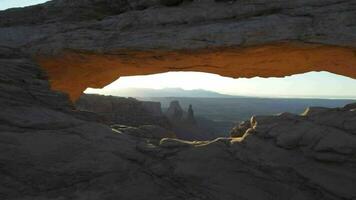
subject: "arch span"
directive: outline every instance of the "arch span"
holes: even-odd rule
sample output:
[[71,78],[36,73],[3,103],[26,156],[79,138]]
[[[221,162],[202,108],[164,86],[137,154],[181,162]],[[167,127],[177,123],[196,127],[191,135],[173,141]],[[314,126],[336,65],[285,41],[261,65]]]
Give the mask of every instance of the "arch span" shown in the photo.
[[239,47],[207,48],[202,49],[186,50],[120,50],[115,52],[105,53],[98,53],[83,51],[72,51],[68,50],[54,56],[38,56],[37,59],[40,64],[47,72],[53,89],[68,93],[72,100],[76,100],[87,87],[100,88],[109,84],[121,76],[139,75],[143,75],[173,71],[196,71],[213,73],[236,78],[241,77],[279,77],[312,71],[326,71],[354,78],[356,78],[356,50],[353,48],[314,44],[290,42],[282,42],[243,48]]

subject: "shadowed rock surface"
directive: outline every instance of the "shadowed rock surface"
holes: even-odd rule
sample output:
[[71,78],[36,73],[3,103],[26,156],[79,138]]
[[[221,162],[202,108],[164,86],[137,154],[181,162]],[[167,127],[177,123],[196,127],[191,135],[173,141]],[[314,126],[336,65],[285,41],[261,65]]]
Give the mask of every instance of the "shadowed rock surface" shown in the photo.
[[355,103],[336,109],[311,108],[300,116],[285,113],[277,116],[256,116],[246,123],[249,127],[239,138],[221,138],[211,141],[185,141],[173,138],[161,138],[171,135],[164,130],[153,127],[110,127],[102,123],[98,116],[75,110],[67,95],[49,89],[65,92],[75,101],[87,87],[102,87],[122,76],[184,70],[210,72],[233,77],[272,76],[282,76],[310,71],[325,70],[355,78],[356,4],[355,0],[245,1],[200,0],[188,1],[164,0],[136,0],[132,1],[116,0],[55,0],[42,5],[21,9],[11,9],[0,13],[0,199],[28,200],[91,199],[123,199],[202,200],[269,199],[273,200],[356,199],[355,185],[356,179],[355,152],[356,142]]
[[188,111],[187,112],[187,116],[185,120],[185,122],[189,124],[194,125],[196,124],[196,120],[194,116],[194,111],[192,107],[192,105],[189,105]]
[[239,45],[246,46],[285,40],[298,40],[302,42],[308,42],[344,46],[355,47],[355,24],[354,20],[356,3],[351,0],[325,0],[293,1],[277,0],[269,3],[263,0],[253,1],[216,1],[212,0],[190,1],[180,4],[173,3],[171,8],[163,5],[170,1],[148,0],[136,0],[132,1],[120,0],[82,0],[78,1],[64,0],[55,0],[43,4],[22,9],[12,9],[0,12],[1,43],[24,48],[33,53],[38,51],[49,53],[57,52],[67,48],[81,50],[105,51],[123,49],[150,49],[159,47],[167,49],[185,49]]
[[356,42],[356,4],[354,0],[306,0],[290,1],[286,0],[226,1],[204,0],[185,1],[179,0],[136,0],[132,1],[120,0],[55,0],[44,4],[21,9],[12,9],[0,12],[0,44],[21,49],[31,54],[47,72],[53,89],[68,93],[74,102],[87,87],[97,88],[105,86],[122,76],[149,74],[170,71],[203,71],[233,77],[260,77],[283,76],[312,71],[327,71],[356,78],[356,58],[355,54]]
[[[331,109],[310,108],[304,115],[298,116],[286,113],[276,116],[256,116],[251,119],[250,127],[241,138],[219,138],[212,141],[190,142],[169,138],[159,139],[164,135],[152,135],[151,139],[140,136],[140,130],[124,132],[128,128],[121,127],[111,128],[98,122],[85,120],[78,111],[74,111],[65,95],[49,90],[47,78],[36,63],[17,49],[1,48],[0,53],[1,74],[0,79],[1,90],[0,95],[1,106],[0,122],[0,199],[57,199],[165,199],[222,199],[226,200],[245,199],[311,199],[354,199],[356,195],[354,188],[356,177],[355,155],[356,149],[356,108],[354,103],[343,108]],[[154,130],[154,127],[142,127],[138,129]]]
[[[171,131],[174,135],[180,139],[191,140],[211,140],[223,136],[227,136],[224,131],[229,129],[229,127],[223,128],[215,127],[217,122],[201,117],[196,120],[194,116],[194,112],[192,106],[188,107],[188,111],[186,112],[182,109],[178,101],[172,101],[170,106],[167,111],[163,115],[160,102],[146,101],[142,101],[132,98],[127,98],[112,96],[108,96],[93,94],[84,94],[76,101],[75,105],[76,109],[80,110],[81,115],[78,116],[83,119],[100,122],[110,125],[118,126],[122,125],[127,126],[132,126],[138,128],[145,125],[154,125]],[[151,132],[146,134],[151,135]]]

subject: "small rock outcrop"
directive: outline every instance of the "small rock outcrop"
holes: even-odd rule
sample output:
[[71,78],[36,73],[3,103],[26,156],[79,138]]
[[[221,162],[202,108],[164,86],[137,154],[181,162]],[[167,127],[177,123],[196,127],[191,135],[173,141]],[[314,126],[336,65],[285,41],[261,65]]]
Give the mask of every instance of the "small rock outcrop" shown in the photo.
[[196,120],[194,116],[194,112],[192,106],[193,105],[189,105],[189,106],[185,120],[185,123],[189,124],[194,125],[196,124]]
[[234,127],[230,132],[230,136],[233,137],[243,137],[246,132],[250,127],[251,129],[251,125],[249,121],[244,121],[239,124],[239,125]]
[[341,109],[319,108],[308,108],[302,115],[296,115],[288,113],[284,113],[273,116],[253,116],[250,121],[245,121],[233,129],[231,133],[232,137],[240,138],[243,137],[246,141],[246,137],[255,136],[274,140],[276,145],[282,148],[289,149],[299,149],[309,157],[326,162],[344,162],[352,157],[356,152],[356,113],[350,104]]

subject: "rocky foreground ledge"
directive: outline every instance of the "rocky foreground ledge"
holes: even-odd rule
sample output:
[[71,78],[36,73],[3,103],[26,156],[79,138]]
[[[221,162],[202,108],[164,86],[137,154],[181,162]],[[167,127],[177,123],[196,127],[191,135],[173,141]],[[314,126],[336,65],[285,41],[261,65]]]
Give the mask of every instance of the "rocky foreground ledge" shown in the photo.
[[219,138],[213,141],[189,142],[174,139],[162,138],[164,134],[154,134],[152,128],[150,135],[134,134],[127,133],[128,127],[117,127],[111,128],[95,120],[95,116],[73,110],[67,96],[50,90],[46,74],[28,57],[15,49],[0,47],[0,199],[34,199],[38,200],[51,199],[55,200],[70,199],[132,199],[136,200],[151,199],[173,200],[188,199],[193,200],[280,199],[302,200],[327,199],[355,199],[356,165],[356,104],[347,105],[343,108],[328,109],[324,108],[312,108],[300,116],[285,113],[277,116],[257,116],[237,129],[242,132],[241,137],[227,138]]

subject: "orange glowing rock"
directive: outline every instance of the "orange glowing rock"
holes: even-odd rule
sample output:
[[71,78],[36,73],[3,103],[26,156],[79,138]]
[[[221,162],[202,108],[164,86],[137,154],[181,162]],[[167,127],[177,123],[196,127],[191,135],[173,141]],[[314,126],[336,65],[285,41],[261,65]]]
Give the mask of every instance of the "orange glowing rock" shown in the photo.
[[74,51],[66,51],[51,57],[37,56],[37,59],[40,64],[47,72],[53,89],[65,92],[69,94],[72,100],[76,100],[87,87],[97,88],[101,88],[111,83],[121,76],[143,75],[173,71],[193,71],[213,73],[225,76],[237,78],[242,77],[279,77],[312,71],[326,71],[347,76],[352,78],[356,78],[356,50],[352,48],[324,45],[287,42],[282,43],[261,45],[252,47],[230,47],[184,50],[148,50],[144,51],[136,50],[121,50],[114,52],[101,53]]

